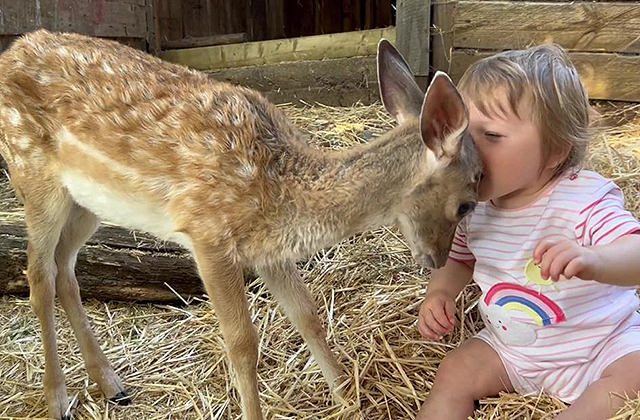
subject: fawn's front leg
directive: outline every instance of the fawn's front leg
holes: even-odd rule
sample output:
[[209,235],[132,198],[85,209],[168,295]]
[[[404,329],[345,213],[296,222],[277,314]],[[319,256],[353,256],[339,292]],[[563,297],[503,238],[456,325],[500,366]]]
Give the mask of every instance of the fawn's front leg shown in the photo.
[[304,284],[294,263],[289,262],[279,265],[275,265],[258,269],[260,275],[293,324],[303,337],[316,360],[329,386],[333,391],[340,383],[344,372],[331,350],[326,340],[326,331],[317,313],[317,308],[315,302],[308,289]]
[[237,386],[240,394],[243,416],[244,420],[263,420],[258,391],[257,376],[258,348],[258,338],[251,320],[245,292],[243,272],[240,267],[222,258],[218,258],[209,253],[210,247],[194,245],[194,254],[203,283],[214,308],[226,344],[229,357],[237,376]]

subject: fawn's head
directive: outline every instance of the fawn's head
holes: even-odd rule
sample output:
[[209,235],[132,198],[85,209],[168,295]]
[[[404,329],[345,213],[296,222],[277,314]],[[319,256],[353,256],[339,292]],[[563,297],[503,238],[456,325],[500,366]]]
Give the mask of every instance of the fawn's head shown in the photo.
[[405,192],[394,210],[394,217],[417,262],[425,267],[434,268],[443,266],[447,260],[456,226],[461,219],[475,209],[477,202],[477,187],[481,172],[481,163],[472,138],[468,132],[468,112],[462,98],[446,73],[437,72],[425,94],[418,87],[407,63],[396,49],[386,40],[381,40],[378,50],[378,77],[381,97],[385,107],[401,126],[405,126],[404,135],[413,136],[424,145],[424,159],[419,159],[418,177]]

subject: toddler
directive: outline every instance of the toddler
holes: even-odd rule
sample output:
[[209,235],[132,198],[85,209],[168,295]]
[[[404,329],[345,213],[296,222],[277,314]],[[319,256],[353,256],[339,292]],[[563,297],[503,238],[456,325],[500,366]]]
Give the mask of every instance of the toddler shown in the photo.
[[640,283],[640,223],[623,207],[623,194],[614,183],[593,172],[581,169],[591,135],[588,96],[566,52],[558,45],[546,45],[525,50],[504,52],[480,61],[468,69],[458,86],[469,108],[469,128],[484,164],[484,175],[479,184],[480,202],[473,213],[459,224],[447,264],[432,274],[417,325],[423,337],[435,340],[453,330],[456,297],[472,279],[483,292],[478,306],[486,328],[447,355],[439,367],[431,392],[418,415],[418,419],[465,419],[473,414],[475,400],[505,392],[528,394],[546,393],[571,405],[557,419],[605,419],[624,403],[623,396],[636,397],[640,387],[640,319],[636,288]]

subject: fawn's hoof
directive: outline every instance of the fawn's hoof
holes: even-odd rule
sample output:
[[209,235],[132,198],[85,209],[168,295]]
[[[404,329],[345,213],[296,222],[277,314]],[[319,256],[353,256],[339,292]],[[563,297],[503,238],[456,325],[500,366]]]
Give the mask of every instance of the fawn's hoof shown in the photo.
[[119,405],[125,406],[131,404],[131,399],[127,394],[126,392],[122,391],[121,391],[109,400]]

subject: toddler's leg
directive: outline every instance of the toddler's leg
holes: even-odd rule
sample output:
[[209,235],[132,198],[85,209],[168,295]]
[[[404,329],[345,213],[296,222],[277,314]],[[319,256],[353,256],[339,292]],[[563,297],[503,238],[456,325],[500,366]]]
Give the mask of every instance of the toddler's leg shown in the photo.
[[574,419],[579,420],[590,419],[597,420],[610,418],[624,403],[624,397],[636,398],[640,390],[640,350],[625,355],[609,365],[603,372],[599,380],[591,384],[579,398],[567,409],[558,416],[555,420],[565,420]]
[[474,401],[489,396],[497,395],[500,391],[513,392],[513,388],[500,358],[496,352],[486,343],[479,339],[468,339],[459,348],[449,353],[440,365],[433,386],[427,399],[417,416],[417,420],[425,420],[432,419],[463,420],[474,414]]

